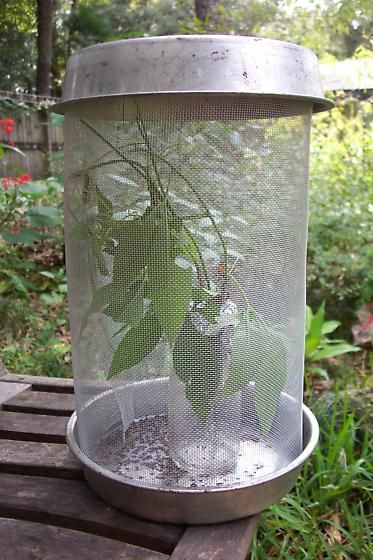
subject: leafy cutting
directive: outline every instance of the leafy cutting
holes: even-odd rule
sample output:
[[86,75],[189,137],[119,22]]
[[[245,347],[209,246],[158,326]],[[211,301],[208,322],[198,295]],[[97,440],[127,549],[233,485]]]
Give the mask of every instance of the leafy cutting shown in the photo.
[[[138,112],[136,124],[141,141],[136,143],[137,159],[114,144],[84,119],[80,122],[115,155],[106,164],[121,163],[135,174],[148,191],[149,201],[144,211],[118,215],[114,204],[98,186],[94,186],[95,206],[87,211],[84,223],[78,222],[72,235],[89,241],[96,268],[106,283],[94,292],[92,300],[82,320],[81,334],[86,327],[90,316],[99,311],[119,324],[114,336],[118,341],[107,375],[109,380],[137,365],[154,350],[161,340],[166,340],[172,352],[175,373],[185,386],[185,395],[202,425],[206,423],[217,398],[227,398],[245,388],[251,383],[255,384],[254,401],[262,433],[268,436],[287,375],[287,345],[284,337],[265,323],[253,309],[245,292],[233,274],[233,267],[229,268],[227,245],[211,210],[204,200],[197,185],[188,178],[158,147]],[[220,246],[221,258],[217,271],[211,274],[205,262],[202,249],[188,226],[191,218],[183,216],[176,208],[166,182],[161,178],[165,175],[171,176],[196,198],[201,213],[196,217],[208,220]],[[245,309],[239,312],[230,299],[233,289],[239,292],[245,304]],[[92,186],[94,165],[81,171],[84,184]]]

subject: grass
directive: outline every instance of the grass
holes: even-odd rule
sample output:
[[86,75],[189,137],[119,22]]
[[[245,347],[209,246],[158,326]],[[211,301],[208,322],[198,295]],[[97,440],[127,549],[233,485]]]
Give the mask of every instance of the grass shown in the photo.
[[72,377],[68,328],[65,272],[63,266],[63,257],[61,249],[49,242],[36,246],[32,249],[23,247],[13,248],[9,246],[3,248],[0,269],[0,357],[6,368],[16,373],[57,377]]
[[262,560],[272,558],[284,560],[317,560],[321,559],[340,560],[367,560],[371,558],[372,544],[369,527],[369,520],[372,514],[370,490],[373,476],[371,468],[373,457],[373,448],[368,431],[362,426],[363,420],[357,421],[350,409],[347,396],[342,398],[337,390],[333,405],[319,405],[315,402],[308,403],[316,411],[320,427],[320,441],[316,450],[305,466],[295,489],[278,504],[274,505],[262,514],[259,528],[252,547],[250,560]]

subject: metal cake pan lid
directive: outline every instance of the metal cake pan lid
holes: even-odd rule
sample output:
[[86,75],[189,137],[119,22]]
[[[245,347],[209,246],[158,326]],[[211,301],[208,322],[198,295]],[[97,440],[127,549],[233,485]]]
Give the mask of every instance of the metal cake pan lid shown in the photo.
[[291,43],[254,37],[222,35],[177,35],[123,40],[95,45],[84,49],[71,56],[68,61],[61,103],[55,106],[54,111],[64,113],[71,103],[91,99],[98,99],[129,95],[207,93],[236,94],[309,101],[313,104],[314,112],[330,109],[334,103],[323,96],[317,56],[308,49]]

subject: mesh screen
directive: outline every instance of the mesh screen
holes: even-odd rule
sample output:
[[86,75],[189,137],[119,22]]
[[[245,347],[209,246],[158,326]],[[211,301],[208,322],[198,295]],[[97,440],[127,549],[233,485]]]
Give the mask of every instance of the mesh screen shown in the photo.
[[212,95],[167,96],[161,95],[77,104],[66,117],[66,195],[65,202],[67,258],[74,369],[80,447],[93,461],[142,486],[197,488],[250,484],[291,462],[301,451],[301,417],[303,372],[308,152],[311,105],[303,102]]

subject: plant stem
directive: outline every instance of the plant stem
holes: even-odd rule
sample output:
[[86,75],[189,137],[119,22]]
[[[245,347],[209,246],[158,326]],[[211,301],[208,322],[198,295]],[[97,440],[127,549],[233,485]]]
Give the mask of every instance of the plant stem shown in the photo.
[[228,276],[229,278],[236,287],[240,293],[245,303],[248,313],[252,316],[249,318],[255,319],[259,321],[264,324],[266,324],[265,323],[261,317],[256,312],[252,306],[244,290],[235,277],[229,272],[228,271]]
[[[159,188],[164,196],[165,196],[160,177],[158,171],[154,152],[149,141],[148,135],[146,131],[145,127],[141,120],[139,112],[136,120],[141,135],[143,139],[152,164]],[[152,187],[154,187],[154,183],[152,181]]]
[[227,247],[224,239],[220,231],[214,218],[209,209],[206,205],[203,198],[201,196],[198,191],[182,172],[179,171],[176,167],[161,156],[159,156],[165,164],[169,166],[173,172],[177,175],[187,184],[194,194],[203,208],[213,227],[219,239],[222,246],[223,252],[224,274],[227,278],[228,266],[228,256]]
[[183,224],[183,227],[186,233],[193,244],[194,247],[198,255],[200,262],[200,266],[202,267],[204,278],[206,282],[207,287],[210,291],[211,287],[211,284],[208,275],[207,268],[205,263],[200,249],[198,245],[190,231],[186,228],[185,224]]
[[[82,123],[107,145],[116,153],[118,154],[122,161],[126,163],[132,167],[136,171],[145,179],[147,180],[146,168],[141,164],[127,158],[109,141],[99,132],[87,122],[83,120],[81,120]],[[99,164],[99,166],[103,164]]]

